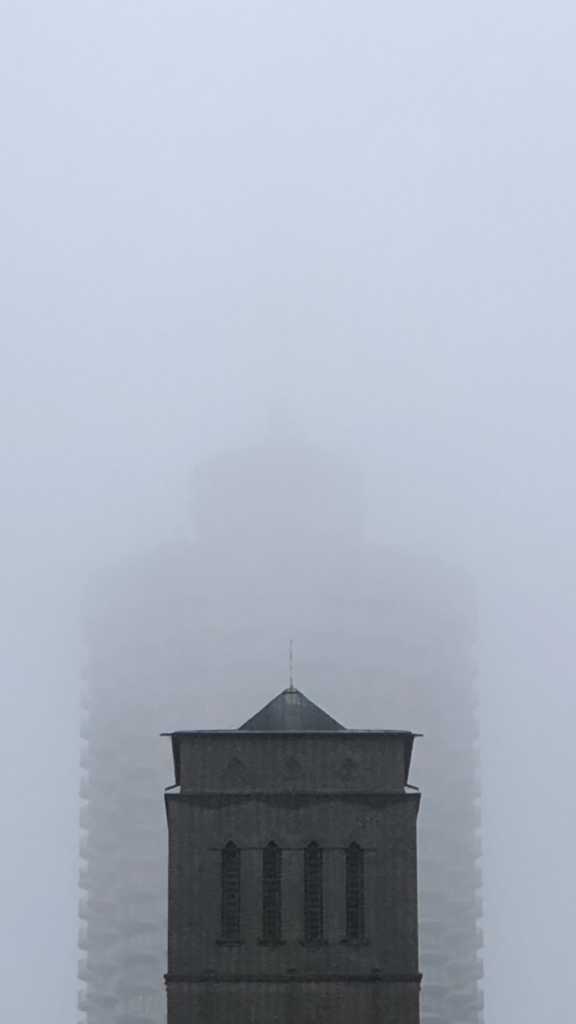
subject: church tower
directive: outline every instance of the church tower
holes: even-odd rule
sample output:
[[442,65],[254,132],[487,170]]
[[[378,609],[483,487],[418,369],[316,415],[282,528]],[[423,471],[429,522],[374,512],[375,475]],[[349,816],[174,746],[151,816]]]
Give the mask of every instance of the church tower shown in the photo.
[[411,732],[346,729],[291,686],[238,729],[171,733],[177,791],[166,794],[169,841],[168,969],[166,977],[169,1024],[396,1024],[418,1024],[420,979],[418,957],[416,822],[420,797],[407,786],[414,736]]

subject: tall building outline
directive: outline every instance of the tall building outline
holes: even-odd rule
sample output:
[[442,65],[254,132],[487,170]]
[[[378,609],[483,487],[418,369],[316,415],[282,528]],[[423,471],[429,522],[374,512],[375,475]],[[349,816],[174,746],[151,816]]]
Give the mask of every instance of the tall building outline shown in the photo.
[[[283,680],[288,637],[296,638],[296,682],[355,726],[369,719],[412,723],[427,739],[415,755],[414,780],[425,785],[427,798],[420,815],[422,1024],[482,1024],[481,850],[476,699],[474,684],[474,616],[469,584],[459,572],[433,558],[369,544],[361,536],[353,500],[355,478],[315,453],[282,453],[273,448],[217,460],[201,474],[196,542],[170,544],[118,566],[95,585],[87,614],[89,659],[83,726],[81,836],[80,1020],[90,1024],[158,1024],[163,1018],[166,910],[164,823],[154,798],[170,767],[157,736],[167,724],[201,718],[204,692],[212,694],[212,726],[241,717],[245,690],[265,699],[273,679]],[[247,523],[247,508],[261,508],[261,518]],[[292,515],[294,500],[306,506]]]

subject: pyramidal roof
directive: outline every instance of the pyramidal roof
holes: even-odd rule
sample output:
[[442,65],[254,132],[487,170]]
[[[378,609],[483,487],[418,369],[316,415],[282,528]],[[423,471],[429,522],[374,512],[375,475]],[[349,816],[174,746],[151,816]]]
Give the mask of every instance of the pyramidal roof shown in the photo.
[[310,700],[300,691],[293,687],[289,687],[284,690],[241,726],[240,731],[343,731],[344,727]]

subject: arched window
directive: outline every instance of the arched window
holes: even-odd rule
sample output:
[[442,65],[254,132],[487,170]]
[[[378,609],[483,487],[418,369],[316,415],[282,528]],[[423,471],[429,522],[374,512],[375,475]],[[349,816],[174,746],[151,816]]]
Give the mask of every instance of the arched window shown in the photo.
[[222,851],[221,860],[221,940],[229,942],[236,942],[240,940],[241,875],[241,856],[240,849],[232,842],[228,842]]
[[348,941],[359,941],[364,938],[365,930],[365,905],[364,882],[364,852],[358,844],[353,843],[346,849],[346,937]]
[[270,842],[263,850],[262,861],[262,941],[270,943],[276,943],[281,941],[282,925],[282,851],[274,842]]
[[322,850],[316,842],[311,842],[304,851],[304,937],[306,943],[316,943],[323,941],[323,855]]

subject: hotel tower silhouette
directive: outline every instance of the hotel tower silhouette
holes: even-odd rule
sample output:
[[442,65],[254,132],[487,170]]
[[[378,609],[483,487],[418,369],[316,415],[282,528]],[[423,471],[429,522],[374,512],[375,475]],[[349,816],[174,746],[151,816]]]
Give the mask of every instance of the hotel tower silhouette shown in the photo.
[[412,778],[426,792],[419,818],[419,903],[422,1024],[482,1024],[480,827],[472,600],[466,578],[433,558],[367,542],[362,532],[358,479],[348,467],[311,448],[272,445],[213,459],[196,475],[195,539],[164,544],[103,573],[91,589],[87,613],[88,676],[84,696],[81,799],[80,1020],[86,1024],[161,1024],[165,1017],[167,855],[164,810],[158,794],[171,775],[169,750],[158,734],[192,724],[227,730],[285,685],[288,639],[295,639],[296,686],[353,730],[372,725],[407,725],[425,736],[415,747]]

